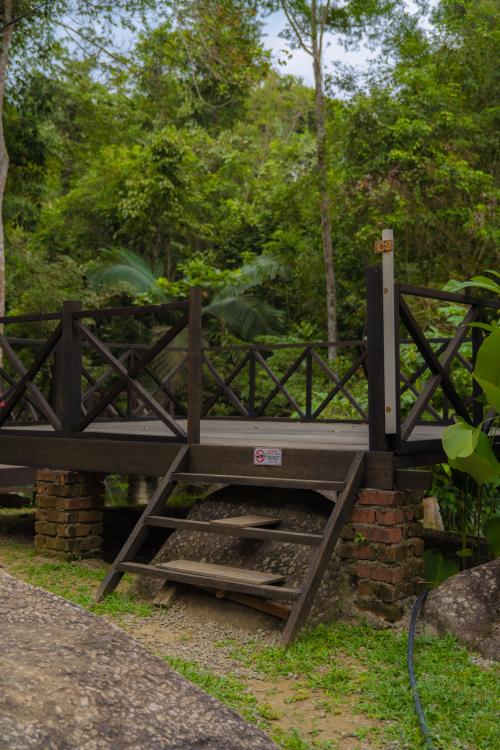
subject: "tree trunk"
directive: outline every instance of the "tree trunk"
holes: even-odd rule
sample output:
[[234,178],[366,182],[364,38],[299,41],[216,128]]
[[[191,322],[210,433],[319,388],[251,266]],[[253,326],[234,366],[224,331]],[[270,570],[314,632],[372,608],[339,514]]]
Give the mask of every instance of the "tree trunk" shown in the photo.
[[[326,297],[328,341],[337,343],[337,309],[336,286],[331,223],[326,150],[325,102],[322,63],[323,51],[323,35],[322,28],[323,20],[319,18],[319,11],[317,1],[313,0],[311,7],[311,38],[315,92],[316,143],[317,159],[317,169],[321,228],[326,284]],[[336,354],[335,347],[330,347],[328,354],[331,360]]]
[[[5,139],[3,117],[4,119],[4,105],[7,67],[8,65],[11,40],[14,24],[3,30],[2,35],[0,57],[0,316],[5,315],[5,243],[3,217],[3,203],[8,172],[9,164],[9,158]],[[12,19],[13,15],[13,0],[3,0],[3,13],[1,19],[3,24],[9,23]]]

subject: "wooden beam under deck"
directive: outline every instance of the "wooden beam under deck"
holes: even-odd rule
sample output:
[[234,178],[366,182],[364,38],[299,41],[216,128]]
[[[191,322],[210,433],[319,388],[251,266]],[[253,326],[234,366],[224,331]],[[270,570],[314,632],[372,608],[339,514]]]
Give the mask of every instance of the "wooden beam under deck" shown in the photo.
[[[72,470],[157,476],[164,475],[179,450],[180,444],[144,436],[111,437],[106,435],[78,437],[65,437],[47,433],[26,435],[14,430],[0,431],[0,462],[10,466],[28,465],[33,468],[47,468]],[[342,482],[354,452],[349,449],[315,449],[283,447],[283,466],[254,466],[252,447],[233,445],[192,445],[190,453],[189,471],[199,475],[226,474],[264,478],[311,480],[310,489],[317,489],[319,482]],[[425,452],[415,451],[404,456],[395,456],[392,452],[371,451],[367,453],[366,468],[363,486],[381,489],[393,489],[395,485],[395,468],[400,469],[432,464],[441,460],[441,450],[430,451],[427,444]],[[398,471],[396,484],[398,489],[413,488],[419,479]],[[261,442],[256,435],[256,445]]]
[[[442,428],[431,423],[415,427],[413,440],[403,443],[401,453],[368,450],[368,427],[358,423],[308,423],[261,420],[217,420],[203,419],[201,425],[201,444],[191,445],[188,472],[200,475],[200,483],[210,483],[209,475],[249,477],[263,483],[265,479],[282,480],[285,488],[289,479],[298,480],[303,489],[318,490],[324,484],[342,482],[356,450],[366,451],[367,458],[363,486],[380,489],[426,489],[430,483],[429,472],[416,474],[408,470],[418,467],[428,467],[445,460],[440,439]],[[3,427],[0,431],[0,462],[5,465],[60,469],[155,476],[164,475],[181,446],[160,421],[140,421],[118,420],[97,422],[88,430],[68,436],[40,425]],[[254,466],[253,447],[281,447],[283,452],[282,466]],[[228,481],[218,478],[215,483],[232,484],[228,476]]]

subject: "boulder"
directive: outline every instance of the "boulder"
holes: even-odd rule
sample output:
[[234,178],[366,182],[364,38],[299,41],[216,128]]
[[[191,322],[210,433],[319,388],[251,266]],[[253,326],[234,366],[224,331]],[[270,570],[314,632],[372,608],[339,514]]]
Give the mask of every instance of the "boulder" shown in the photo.
[[149,653],[136,641],[117,627],[65,600],[0,572],[0,620],[2,624],[2,649],[0,655],[0,747],[12,750],[218,750],[277,750],[276,746],[264,733],[248,724],[234,712],[201,691],[179,675],[163,661]]
[[[186,559],[282,574],[286,576],[285,587],[300,587],[306,574],[313,548],[303,545],[246,539],[182,530],[172,533],[154,559],[156,563],[179,559]],[[252,514],[274,516],[282,519],[279,529],[321,534],[332,509],[332,500],[312,491],[227,486],[217,491],[195,505],[190,512],[188,518],[194,520],[207,521],[226,517]],[[328,621],[342,613],[351,614],[353,595],[345,570],[335,553],[329,563],[309,618],[311,624]],[[139,593],[147,598],[154,597],[163,584],[160,579],[141,577],[137,583]]]
[[439,503],[436,497],[427,497],[422,500],[423,511],[424,515],[423,514],[422,524],[425,529],[430,529],[440,531],[444,531],[444,525],[441,514]]
[[424,609],[424,618],[435,625],[440,632],[450,632],[469,648],[480,652],[483,657],[494,660],[500,660],[500,558],[493,561],[462,572],[447,579],[428,595]]

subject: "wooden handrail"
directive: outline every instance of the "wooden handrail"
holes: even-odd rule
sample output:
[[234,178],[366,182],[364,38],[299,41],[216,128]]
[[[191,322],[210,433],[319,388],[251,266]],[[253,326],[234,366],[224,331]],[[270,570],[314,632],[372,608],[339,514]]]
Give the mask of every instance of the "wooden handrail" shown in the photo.
[[133,317],[145,314],[151,314],[181,310],[187,310],[189,306],[188,300],[181,300],[174,302],[155,305],[139,306],[128,306],[109,308],[102,308],[86,310],[82,310],[74,314],[74,318],[80,319],[87,318],[118,317]]
[[446,291],[400,283],[399,288],[403,294],[444,301],[454,302],[459,304],[472,305],[500,309],[500,301],[488,298],[474,297]]

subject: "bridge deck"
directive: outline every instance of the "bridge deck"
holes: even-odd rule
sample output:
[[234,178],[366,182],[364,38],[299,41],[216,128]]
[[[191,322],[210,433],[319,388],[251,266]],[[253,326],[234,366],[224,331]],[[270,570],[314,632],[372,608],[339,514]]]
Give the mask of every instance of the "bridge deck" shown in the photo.
[[[436,425],[417,426],[403,453],[371,451],[368,445],[368,426],[360,423],[313,423],[270,420],[202,419],[200,443],[191,445],[189,471],[193,473],[276,477],[284,479],[336,481],[343,476],[347,465],[356,451],[367,451],[365,485],[382,489],[394,487],[395,472],[414,467],[424,467],[443,460],[440,438],[443,427]],[[157,420],[113,421],[93,422],[89,431],[66,436],[42,425],[11,425],[0,432],[0,459],[4,465],[28,465],[34,468],[48,468],[161,476],[167,471],[180,446],[166,427]],[[283,448],[282,465],[255,466],[253,448]]]
[[[360,423],[329,423],[268,420],[210,419],[201,419],[201,444],[214,446],[267,447],[283,447],[316,450],[368,450],[368,425]],[[172,438],[172,434],[160,420],[127,421],[123,420],[94,422],[86,434],[109,435],[136,438]],[[414,429],[410,442],[437,440],[441,438],[444,426],[430,424],[418,426]],[[29,428],[30,432],[46,431],[53,432],[49,426],[34,426]],[[26,426],[22,427],[13,425],[10,430],[27,430]],[[186,420],[177,420],[180,425],[186,429]]]
[[[253,447],[286,447],[306,449],[345,450],[368,450],[368,425],[357,423],[333,423],[277,421],[270,420],[204,419],[201,422],[201,445],[211,445]],[[94,423],[90,432],[128,435],[132,436],[169,437],[169,431],[161,422],[153,420],[143,421]],[[443,426],[429,424],[416,427],[411,437],[411,441],[432,440],[441,439]],[[180,424],[186,429],[186,422],[179,419]]]

